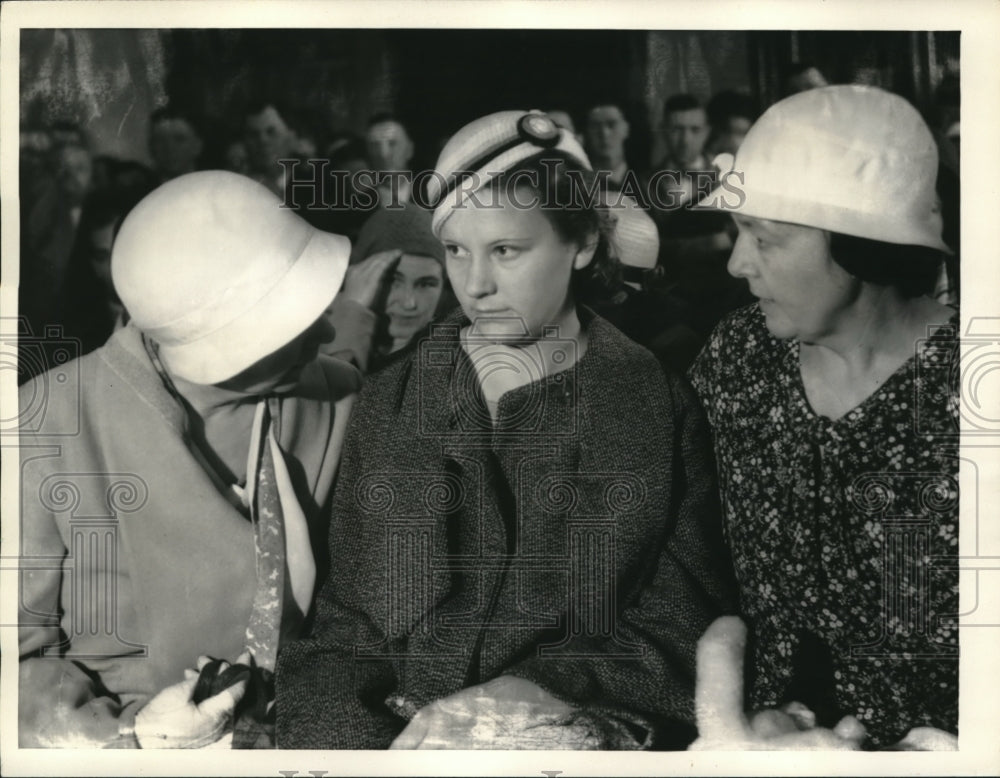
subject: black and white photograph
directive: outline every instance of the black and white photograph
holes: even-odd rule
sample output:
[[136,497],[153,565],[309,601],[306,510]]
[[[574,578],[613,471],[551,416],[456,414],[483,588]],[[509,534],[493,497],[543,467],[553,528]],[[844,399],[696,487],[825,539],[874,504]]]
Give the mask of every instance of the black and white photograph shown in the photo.
[[677,3],[473,0],[442,2],[5,2],[0,12],[2,539],[0,771],[9,775],[328,775],[999,774],[1000,612],[1000,274],[997,270],[1000,76],[996,3],[855,2]]

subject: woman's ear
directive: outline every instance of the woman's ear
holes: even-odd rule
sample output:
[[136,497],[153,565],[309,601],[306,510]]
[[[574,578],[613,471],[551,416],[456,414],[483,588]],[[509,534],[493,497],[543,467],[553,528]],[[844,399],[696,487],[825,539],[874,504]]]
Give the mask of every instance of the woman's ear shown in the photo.
[[574,270],[579,270],[584,268],[590,264],[594,257],[599,243],[599,236],[596,232],[588,236],[587,242],[578,248],[573,260],[573,266]]

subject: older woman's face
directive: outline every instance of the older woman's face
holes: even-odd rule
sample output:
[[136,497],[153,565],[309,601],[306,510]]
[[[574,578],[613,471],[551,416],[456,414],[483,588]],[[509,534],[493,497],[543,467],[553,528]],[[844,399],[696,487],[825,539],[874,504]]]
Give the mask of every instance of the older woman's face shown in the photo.
[[336,331],[325,315],[318,318],[309,328],[287,344],[261,359],[237,375],[218,384],[224,388],[248,394],[262,395],[269,394],[279,394],[290,391],[297,386],[303,368],[316,358],[320,345],[332,341]]
[[747,279],[751,293],[757,296],[770,333],[779,338],[796,338],[809,342],[835,331],[839,320],[845,315],[861,283],[836,264],[829,251],[829,233],[816,228],[737,215],[734,219],[739,229],[739,235],[728,264],[728,270],[734,276]]
[[532,193],[519,189],[513,194],[518,203],[513,203],[504,195],[484,195],[478,203],[472,197],[464,208],[456,208],[444,224],[440,236],[446,250],[447,270],[453,288],[465,313],[474,324],[476,333],[501,344],[525,337],[540,338],[544,326],[559,323],[573,304],[570,289],[571,271],[588,265],[595,250],[565,242],[538,206],[525,209],[517,205],[532,202]]
[[431,257],[403,254],[394,272],[386,302],[385,312],[388,317],[388,334],[395,340],[408,340],[431,322],[442,293],[443,273],[441,264]]

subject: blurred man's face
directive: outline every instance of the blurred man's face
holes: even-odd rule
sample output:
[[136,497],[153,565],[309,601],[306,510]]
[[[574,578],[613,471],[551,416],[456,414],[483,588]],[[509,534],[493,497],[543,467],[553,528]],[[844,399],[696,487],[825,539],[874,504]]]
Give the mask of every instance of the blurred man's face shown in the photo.
[[62,148],[57,154],[55,161],[55,175],[60,188],[70,202],[74,204],[80,204],[90,187],[92,179],[92,164],[89,152],[79,147],[68,146]]
[[618,107],[614,106],[598,106],[591,110],[588,115],[585,134],[588,147],[595,155],[602,157],[611,157],[615,158],[624,156],[624,143],[629,135],[629,125]]
[[115,292],[111,274],[111,254],[114,237],[114,222],[94,228],[89,234],[88,259],[106,294],[113,299],[117,296]]
[[730,153],[735,155],[752,125],[750,118],[739,116],[732,116],[727,120],[725,128],[719,135],[713,146],[714,153]]
[[271,174],[274,170],[277,160],[291,157],[294,134],[274,107],[269,105],[261,112],[247,117],[245,127],[245,141],[250,168],[255,172]]
[[413,145],[405,129],[400,123],[393,121],[385,121],[372,125],[366,133],[365,140],[370,166],[377,171],[400,171],[407,170],[413,151]]
[[708,136],[708,127],[706,113],[702,108],[694,108],[689,110],[670,112],[666,118],[666,138],[671,160],[675,163],[682,166],[694,164],[701,155]]
[[202,141],[189,123],[182,118],[165,118],[156,122],[151,129],[150,146],[151,154],[158,170],[166,177],[170,178],[190,172],[195,170],[198,158],[202,150]]
[[244,174],[249,173],[249,165],[248,154],[246,146],[243,142],[232,142],[226,149],[224,155],[226,169],[237,173]]

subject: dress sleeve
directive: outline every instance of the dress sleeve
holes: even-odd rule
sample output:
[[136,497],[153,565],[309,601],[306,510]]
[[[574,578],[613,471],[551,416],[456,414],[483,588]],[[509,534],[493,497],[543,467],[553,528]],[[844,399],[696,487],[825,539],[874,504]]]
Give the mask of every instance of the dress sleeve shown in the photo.
[[19,746],[24,747],[135,747],[135,739],[120,734],[134,719],[136,704],[124,705],[104,688],[98,675],[79,661],[73,661],[65,656],[69,641],[60,624],[61,614],[72,605],[61,601],[68,552],[54,516],[39,500],[41,482],[53,471],[45,462],[59,463],[61,458],[40,456],[48,448],[32,436],[21,434],[21,516],[19,628]]
[[[659,547],[655,573],[645,589],[627,606],[617,619],[617,640],[582,638],[573,647],[575,654],[586,653],[588,657],[560,659],[531,657],[508,669],[507,673],[528,679],[565,701],[645,728],[653,733],[652,747],[684,747],[693,736],[695,718],[693,704],[696,643],[704,631],[717,616],[735,612],[734,582],[727,553],[722,542],[720,513],[714,463],[705,419],[689,386],[682,379],[668,376],[675,424],[672,490],[668,527]],[[643,659],[617,658],[622,641],[640,647]]]

